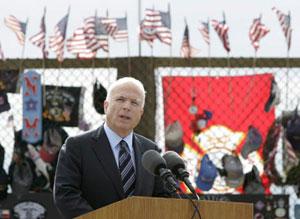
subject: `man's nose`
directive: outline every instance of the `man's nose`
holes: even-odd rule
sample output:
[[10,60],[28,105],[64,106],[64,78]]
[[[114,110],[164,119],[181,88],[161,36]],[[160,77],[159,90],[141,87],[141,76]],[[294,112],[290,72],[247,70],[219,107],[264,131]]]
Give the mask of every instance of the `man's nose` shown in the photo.
[[123,104],[123,109],[130,109],[130,101],[125,101]]

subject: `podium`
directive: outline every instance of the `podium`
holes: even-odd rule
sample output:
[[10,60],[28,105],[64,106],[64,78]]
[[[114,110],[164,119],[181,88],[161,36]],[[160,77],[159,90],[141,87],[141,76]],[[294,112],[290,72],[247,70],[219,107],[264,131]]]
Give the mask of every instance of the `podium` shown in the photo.
[[[194,207],[190,200],[186,199],[157,198],[150,197],[129,197],[129,198],[119,201],[80,216],[76,219],[151,219],[155,218],[172,219],[191,219],[194,212]],[[193,200],[198,207],[202,219],[252,219],[253,217],[253,204],[247,203],[227,202],[219,201]],[[196,214],[195,219],[199,218]]]

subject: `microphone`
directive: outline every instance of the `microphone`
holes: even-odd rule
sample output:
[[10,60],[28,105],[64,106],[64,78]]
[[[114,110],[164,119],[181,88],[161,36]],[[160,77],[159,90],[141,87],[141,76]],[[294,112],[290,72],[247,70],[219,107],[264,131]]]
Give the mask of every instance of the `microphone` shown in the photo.
[[199,198],[192,184],[189,179],[189,174],[187,170],[186,169],[184,161],[176,152],[172,151],[167,151],[163,156],[167,164],[167,166],[177,178],[178,179],[184,182],[185,184],[189,189],[196,197],[199,201]]
[[176,182],[172,173],[167,167],[166,162],[157,151],[153,150],[148,150],[143,154],[142,159],[142,164],[145,169],[150,173],[155,176],[158,176],[162,178],[164,182],[165,182],[169,185],[168,188],[172,190],[169,192],[176,193],[176,191],[180,189]]

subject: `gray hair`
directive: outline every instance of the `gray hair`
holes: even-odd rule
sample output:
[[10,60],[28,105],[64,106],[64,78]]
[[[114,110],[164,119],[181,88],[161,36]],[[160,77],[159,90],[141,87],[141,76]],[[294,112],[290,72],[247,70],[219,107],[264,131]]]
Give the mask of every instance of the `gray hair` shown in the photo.
[[108,89],[107,94],[106,100],[109,100],[111,97],[111,93],[115,88],[125,84],[129,84],[133,85],[139,89],[142,95],[142,107],[144,107],[145,102],[146,92],[144,87],[141,81],[138,80],[132,77],[124,77],[115,81],[110,85]]

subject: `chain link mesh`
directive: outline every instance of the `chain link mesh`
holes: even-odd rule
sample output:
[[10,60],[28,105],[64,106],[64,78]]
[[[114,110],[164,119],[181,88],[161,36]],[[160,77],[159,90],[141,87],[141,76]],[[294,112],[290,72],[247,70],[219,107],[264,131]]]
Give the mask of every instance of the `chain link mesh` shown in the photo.
[[[132,76],[142,81],[147,92],[146,96],[145,111],[141,122],[136,131],[156,141],[161,148],[165,151],[165,133],[166,125],[171,122],[165,113],[168,108],[170,115],[175,115],[179,118],[191,118],[190,106],[193,101],[202,91],[200,87],[194,89],[197,84],[196,79],[202,77],[211,78],[212,83],[226,76],[236,77],[241,76],[251,76],[269,74],[273,76],[280,90],[280,103],[275,106],[274,116],[275,122],[282,122],[282,116],[286,113],[293,112],[299,103],[300,83],[300,59],[258,59],[254,61],[250,58],[236,58],[228,59],[224,58],[200,59],[160,58],[146,57],[130,57],[125,58],[86,60],[66,59],[61,66],[56,60],[22,60],[14,59],[0,62],[0,70],[15,69],[21,71],[35,70],[42,75],[42,84],[46,85],[79,87],[83,88],[82,96],[82,111],[80,115],[80,124],[76,127],[63,127],[69,135],[74,135],[89,129],[98,127],[104,120],[104,115],[97,113],[93,104],[93,85],[98,80],[106,89],[115,79],[126,76]],[[11,110],[0,113],[0,120],[1,128],[0,141],[6,150],[4,167],[7,171],[12,159],[14,140],[14,127],[19,131],[22,127],[22,98],[21,93],[8,93],[8,100],[11,106]],[[271,186],[270,191],[274,194],[290,194],[290,218],[294,216],[293,209],[295,204],[300,202],[296,194],[298,190],[299,175],[284,175],[282,157],[285,151],[281,144],[277,151],[274,164],[278,173],[276,185]],[[241,93],[251,93],[256,84],[251,79],[246,87],[244,83],[237,83],[227,86],[214,90],[207,84],[208,91],[214,99],[201,100],[198,104],[198,110],[209,101],[213,101],[221,107],[230,104],[227,100],[220,98],[223,94],[233,92],[238,95],[239,92],[233,89],[241,90]],[[255,89],[256,93],[236,98],[243,98],[245,105],[242,109],[247,109],[247,103],[255,102],[254,98],[260,95],[260,91]],[[232,123],[243,123],[240,121],[236,122],[237,113],[247,115],[242,111],[238,112],[233,109],[231,113],[223,112],[231,119]],[[181,87],[181,83],[173,81],[175,77],[191,78],[189,86]],[[12,114],[14,119],[13,126],[7,121]],[[300,171],[299,164],[291,170],[295,173]],[[182,103],[186,102],[186,97],[190,98],[188,107]],[[269,146],[269,151],[265,151],[264,154],[269,154],[273,148]],[[168,87],[172,89],[164,89],[163,83]],[[258,117],[259,122],[263,124],[262,118]],[[266,82],[265,87],[271,86]],[[255,111],[255,106],[250,112]],[[260,169],[262,174],[265,169]],[[271,124],[267,129],[271,129]],[[172,91],[172,99],[170,94]]]

